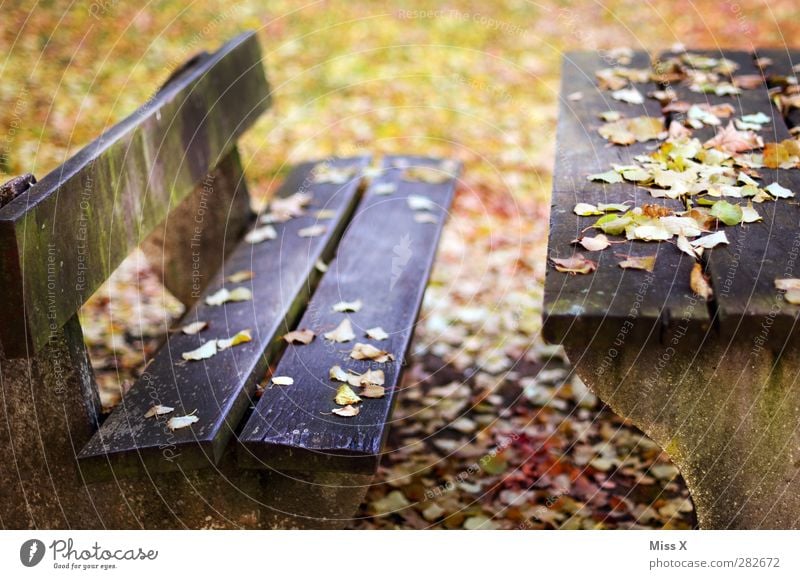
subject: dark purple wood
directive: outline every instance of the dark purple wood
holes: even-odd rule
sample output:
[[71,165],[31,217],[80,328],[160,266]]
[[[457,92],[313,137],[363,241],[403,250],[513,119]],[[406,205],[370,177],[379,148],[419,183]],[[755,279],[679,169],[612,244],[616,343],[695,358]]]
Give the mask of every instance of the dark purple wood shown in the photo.
[[[318,336],[310,345],[290,345],[273,374],[294,378],[293,386],[274,386],[266,390],[239,437],[238,459],[244,467],[372,473],[379,461],[382,444],[388,431],[392,406],[396,398],[404,358],[408,352],[441,232],[453,197],[455,178],[436,184],[402,180],[403,169],[393,167],[407,163],[417,167],[440,167],[442,161],[428,158],[403,156],[384,159],[382,174],[369,188],[339,246],[336,257],[319,285],[299,326],[314,330]],[[357,417],[342,417],[331,414],[338,383],[329,380],[329,369],[335,365],[361,373],[368,369],[384,369],[386,381],[386,396],[381,399],[363,399]],[[350,359],[349,354],[356,342],[368,343],[393,354],[396,361],[382,364]],[[434,202],[436,223],[419,223],[407,202],[409,195],[425,196]],[[351,342],[333,343],[325,340],[321,334],[333,330],[345,317],[350,319],[357,338]],[[338,313],[331,310],[334,303],[361,299],[364,307],[356,313]],[[365,338],[365,329],[381,326],[391,336],[383,342]],[[376,187],[384,183],[396,183],[397,191],[387,195],[376,194]]]
[[[210,327],[196,336],[173,332],[120,404],[80,453],[79,458],[85,476],[90,480],[117,476],[128,477],[149,472],[195,469],[218,464],[227,444],[248,406],[257,382],[262,379],[269,363],[275,359],[283,346],[280,337],[290,329],[301,312],[319,276],[316,265],[319,260],[330,257],[356,204],[361,171],[370,160],[365,157],[331,160],[334,167],[358,167],[358,172],[346,184],[314,183],[310,175],[315,163],[305,163],[295,169],[280,189],[279,196],[286,196],[302,190],[313,194],[313,201],[306,215],[275,225],[278,238],[253,245],[244,240],[235,248],[196,306],[186,314],[180,325],[196,321],[207,321]],[[204,361],[183,361],[182,353],[196,349],[211,338],[226,338],[248,328],[252,330],[253,341],[223,351]],[[204,298],[222,288],[249,287],[254,295],[252,301],[230,302],[222,306],[207,306]],[[190,427],[171,431],[165,426],[169,418],[195,412],[200,420]],[[329,227],[323,236],[307,238],[298,237],[299,230],[318,223]],[[158,418],[144,418],[145,412],[155,404],[175,407],[175,412]],[[252,270],[256,274],[252,280],[240,283],[225,282],[226,277],[240,270]],[[315,214],[318,210],[331,210],[335,217],[318,222]]]

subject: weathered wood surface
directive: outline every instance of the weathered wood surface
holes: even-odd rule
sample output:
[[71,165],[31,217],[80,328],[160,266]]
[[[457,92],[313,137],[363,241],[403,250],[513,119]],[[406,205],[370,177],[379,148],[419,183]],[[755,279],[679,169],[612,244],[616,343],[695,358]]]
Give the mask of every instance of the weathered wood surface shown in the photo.
[[269,105],[269,93],[262,66],[260,49],[254,33],[241,35],[175,77],[143,106],[0,210],[0,275],[5,287],[0,308],[0,339],[7,357],[20,357],[41,346],[47,339],[51,326],[61,327],[131,251],[170,213],[230,151],[238,138]]
[[228,255],[238,243],[244,230],[253,221],[249,195],[237,147],[234,148],[179,206],[173,210],[142,244],[142,248],[147,256],[157,277],[172,294],[188,307],[194,304]]
[[[133,476],[147,472],[196,469],[217,464],[249,404],[257,382],[263,378],[268,364],[275,358],[283,343],[280,337],[290,329],[303,309],[318,277],[317,262],[330,256],[356,204],[361,169],[369,162],[367,157],[331,160],[334,167],[357,167],[359,171],[345,184],[315,183],[310,174],[317,163],[305,163],[296,168],[281,187],[279,195],[286,196],[302,190],[311,193],[313,200],[305,215],[274,225],[279,237],[257,244],[242,241],[227,259],[200,301],[182,320],[181,325],[196,321],[207,321],[210,327],[196,335],[173,333],[120,404],[80,454],[84,475],[91,480],[111,476]],[[211,338],[227,338],[247,328],[252,330],[253,341],[220,352],[205,361],[183,361],[182,353],[194,350]],[[207,306],[204,298],[222,288],[249,287],[252,291],[253,301],[230,302],[222,306]],[[190,427],[171,431],[165,426],[170,417],[193,413],[200,419]],[[175,412],[158,418],[143,418],[154,403],[174,407]],[[328,230],[319,237],[300,238],[298,231],[315,224],[324,224]],[[252,280],[240,283],[225,282],[225,278],[242,269],[256,272]],[[332,218],[319,221],[315,215],[320,209],[335,212]]]
[[[786,302],[774,286],[774,279],[800,277],[800,209],[795,200],[779,200],[754,205],[764,221],[723,228],[730,242],[705,253],[704,260],[715,292],[711,305],[715,313],[719,335],[726,340],[736,339],[761,345],[767,344],[780,349],[786,341],[793,338],[799,307]],[[723,119],[724,125],[735,117],[761,112],[771,117],[772,122],[759,132],[765,142],[777,142],[792,137],[780,112],[773,107],[765,84],[759,89],[749,89],[734,97],[692,92],[685,86],[674,87],[680,98],[690,103],[729,104],[736,110],[730,119]],[[724,57],[738,64],[735,75],[761,75],[762,71],[757,67],[752,53],[740,51],[701,51],[697,53],[715,58]],[[775,181],[800,195],[800,173],[795,169],[773,169],[763,168],[759,170],[761,183],[765,186]],[[715,135],[713,126],[694,131],[694,136],[704,141]]]
[[[414,167],[441,167],[441,161],[422,157],[390,157],[384,160],[382,175],[371,184],[337,250],[337,255],[322,280],[298,326],[311,329],[318,335],[310,345],[289,346],[273,374],[293,377],[293,386],[274,386],[266,390],[239,437],[238,457],[241,465],[253,468],[371,473],[375,470],[388,429],[406,354],[412,337],[441,232],[453,195],[455,179],[438,184],[403,180],[404,169],[397,167],[406,163]],[[358,416],[344,418],[330,413],[337,406],[333,399],[340,383],[329,380],[329,370],[335,365],[361,373],[369,369],[382,369],[385,373],[386,396],[381,399],[363,399]],[[386,363],[352,360],[349,355],[356,342],[368,343],[395,355],[395,361]],[[321,334],[333,330],[346,318],[350,319],[356,337],[352,342],[336,343],[325,340]],[[407,202],[410,195],[425,196],[434,202],[435,208],[429,212],[413,211]],[[356,313],[336,313],[332,308],[337,302],[362,300],[364,306]],[[366,339],[365,330],[380,326],[391,336],[386,341]],[[386,183],[396,183],[396,191],[387,195],[378,194],[379,188]],[[421,213],[433,215],[436,223],[421,223],[414,218]]]
[[[694,261],[670,243],[649,243],[634,241],[612,246],[600,252],[589,252],[571,242],[596,221],[597,217],[579,217],[572,210],[579,201],[592,204],[631,202],[631,208],[651,203],[677,209],[683,208],[680,202],[666,199],[653,199],[647,191],[631,183],[607,184],[587,181],[587,175],[609,171],[613,164],[629,164],[634,156],[647,153],[657,147],[656,140],[623,147],[611,145],[596,132],[602,123],[598,115],[606,110],[619,111],[625,116],[661,116],[661,107],[655,99],[646,98],[643,106],[619,102],[597,87],[595,71],[615,65],[596,53],[567,53],[563,63],[561,96],[562,100],[558,124],[557,148],[551,209],[548,258],[565,258],[579,252],[597,263],[597,271],[591,275],[567,275],[548,266],[545,285],[544,334],[549,341],[560,343],[568,338],[604,346],[614,342],[620,347],[623,343],[640,344],[647,341],[667,341],[676,335],[690,334],[701,339],[710,323],[707,305],[692,295],[688,282]],[[657,255],[654,273],[621,269],[618,264],[627,255],[638,256]],[[629,66],[633,68],[647,68],[651,64],[648,55],[638,52]],[[634,85],[643,95],[660,88],[652,83]],[[582,93],[581,100],[568,100],[567,95]],[[586,235],[596,235],[600,231],[588,229]]]

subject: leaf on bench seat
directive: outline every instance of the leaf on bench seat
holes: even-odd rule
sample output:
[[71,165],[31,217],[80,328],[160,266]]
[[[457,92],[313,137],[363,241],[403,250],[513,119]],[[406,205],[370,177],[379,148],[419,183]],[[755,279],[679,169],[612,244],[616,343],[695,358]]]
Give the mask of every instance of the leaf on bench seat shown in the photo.
[[316,334],[311,329],[300,329],[289,332],[282,337],[287,343],[294,344],[301,344],[306,345],[312,342]]
[[385,363],[394,360],[394,356],[390,353],[375,347],[370,344],[357,343],[354,347],[350,354],[350,357],[356,360],[372,360],[379,363]]
[[194,335],[208,328],[208,322],[202,321],[198,321],[183,326],[181,329],[182,332],[187,335]]
[[342,408],[335,408],[331,410],[332,413],[343,417],[352,417],[356,416],[360,413],[360,409],[358,407],[354,407],[350,405],[348,405]]
[[362,300],[359,299],[352,302],[342,301],[337,303],[332,306],[333,311],[343,313],[355,313],[361,310],[363,304]]
[[352,390],[348,384],[343,384],[338,387],[334,401],[341,406],[345,406],[359,403],[363,400]]
[[230,291],[224,288],[207,297],[205,301],[208,306],[217,306],[222,305],[227,302],[232,302],[247,301],[252,299],[252,293],[250,289],[244,287],[240,287]]
[[331,341],[341,343],[353,340],[356,336],[352,329],[352,325],[349,319],[344,319],[335,330],[324,334],[324,338]]

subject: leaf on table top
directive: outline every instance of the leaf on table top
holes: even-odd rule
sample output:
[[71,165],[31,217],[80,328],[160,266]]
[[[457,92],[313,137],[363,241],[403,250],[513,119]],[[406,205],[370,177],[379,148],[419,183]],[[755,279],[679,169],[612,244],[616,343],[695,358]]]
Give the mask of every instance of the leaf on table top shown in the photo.
[[351,375],[344,371],[339,365],[335,365],[329,369],[329,379],[344,382],[349,382]]
[[346,318],[334,330],[324,334],[324,338],[331,341],[341,343],[351,341],[356,337],[353,331],[350,319]]
[[605,249],[610,246],[611,243],[604,234],[598,234],[596,237],[590,237],[586,236],[572,241],[573,244],[579,244],[588,251],[599,251]]
[[281,337],[288,343],[293,344],[301,344],[306,345],[311,343],[315,337],[315,333],[309,329],[300,329],[289,332]]
[[289,386],[294,384],[294,378],[287,376],[272,376],[271,379],[272,384],[280,386]]
[[742,211],[742,223],[752,223],[764,220],[759,213],[753,207],[752,203],[748,203],[748,205],[744,207],[741,207]]
[[377,341],[381,341],[386,339],[390,336],[385,332],[382,327],[375,327],[366,330],[366,334],[369,338]]
[[587,177],[588,180],[596,182],[599,181],[605,182],[611,184],[617,183],[621,183],[623,180],[622,176],[615,170],[610,170],[603,173],[592,174]]
[[650,256],[627,256],[626,259],[619,263],[619,266],[624,269],[636,269],[651,272],[654,270],[656,259],[656,255]]
[[245,241],[251,244],[257,244],[269,240],[273,240],[277,238],[277,232],[272,225],[265,225],[251,230],[244,237]]
[[598,130],[599,134],[609,142],[620,145],[628,145],[638,142],[644,142],[663,138],[666,136],[664,122],[662,118],[643,116],[629,118],[624,118],[604,124]]
[[217,344],[217,340],[212,339],[198,348],[194,350],[182,353],[182,359],[189,361],[197,361],[207,359],[215,355],[218,351]]
[[731,121],[726,127],[718,131],[714,137],[706,141],[703,145],[706,148],[715,148],[730,153],[740,153],[752,150],[763,146],[763,142],[757,134],[751,131],[738,131]]
[[627,88],[625,89],[620,89],[612,92],[610,96],[616,100],[636,105],[644,103],[644,96],[635,88]]
[[254,278],[255,274],[252,270],[240,270],[226,277],[226,281],[233,283],[241,283],[250,280]]
[[212,295],[207,297],[205,301],[207,305],[214,306],[218,306],[228,302],[232,302],[247,301],[252,299],[252,294],[251,290],[245,287],[240,287],[230,291],[225,288],[221,289]]
[[342,301],[332,306],[333,311],[341,313],[346,313],[350,312],[354,313],[359,311],[362,308],[363,304],[362,300],[358,299],[350,302],[346,301]]
[[360,343],[356,343],[351,352],[350,357],[357,360],[372,360],[379,363],[384,363],[395,359],[393,355],[370,344]]
[[144,415],[145,418],[149,418],[166,414],[173,412],[175,408],[171,407],[162,405],[152,405]]
[[410,195],[407,199],[408,206],[415,211],[433,211],[436,209],[436,205],[430,198],[418,195]]
[[170,418],[167,423],[167,427],[171,430],[176,430],[184,428],[198,422],[199,418],[193,414],[188,415]]
[[323,225],[313,225],[308,227],[300,229],[298,232],[298,236],[302,238],[309,238],[318,237],[324,234],[327,230],[327,226]]
[[695,294],[706,300],[710,299],[713,294],[713,292],[708,279],[705,275],[701,264],[697,263],[693,267],[690,276],[690,287]]
[[778,198],[791,198],[796,195],[790,190],[782,186],[776,182],[774,182],[769,185],[763,188],[768,193],[773,197]]
[[726,225],[731,226],[737,225],[742,222],[743,216],[743,209],[738,205],[732,204],[725,200],[721,200],[714,203],[708,213],[722,222]]
[[576,215],[581,216],[603,215],[605,213],[600,210],[594,205],[586,203],[577,203],[573,209],[573,211]]
[[251,331],[249,328],[241,331],[229,338],[217,340],[217,346],[219,351],[238,345],[252,341]]
[[698,248],[711,249],[720,244],[728,244],[729,242],[724,231],[719,231],[714,233],[694,240],[690,242],[693,247]]
[[334,401],[341,406],[356,404],[362,401],[360,397],[352,390],[348,384],[343,384],[338,387]]
[[377,399],[385,397],[385,387],[380,385],[370,384],[366,384],[363,388],[360,394],[363,398]]
[[194,335],[204,330],[209,326],[208,322],[204,321],[198,321],[185,325],[181,329],[182,333],[189,335]]
[[349,405],[339,408],[335,408],[331,410],[332,413],[343,417],[353,417],[359,414],[360,408]]
[[552,258],[551,260],[557,271],[564,273],[577,274],[588,274],[596,270],[597,264],[593,261],[586,258],[581,253],[577,253],[569,258]]

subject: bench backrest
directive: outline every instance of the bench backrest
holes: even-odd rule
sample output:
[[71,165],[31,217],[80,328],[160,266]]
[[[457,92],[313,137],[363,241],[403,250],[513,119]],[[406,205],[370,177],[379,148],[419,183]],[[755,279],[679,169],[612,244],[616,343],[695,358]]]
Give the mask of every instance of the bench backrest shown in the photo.
[[212,54],[201,53],[175,72],[162,88],[142,107],[0,209],[0,277],[4,299],[0,300],[0,342],[6,357],[23,357],[39,349],[53,332],[61,328],[122,262],[195,188],[235,146],[237,139],[270,105],[270,93],[261,63],[260,47],[253,32],[236,37]]

